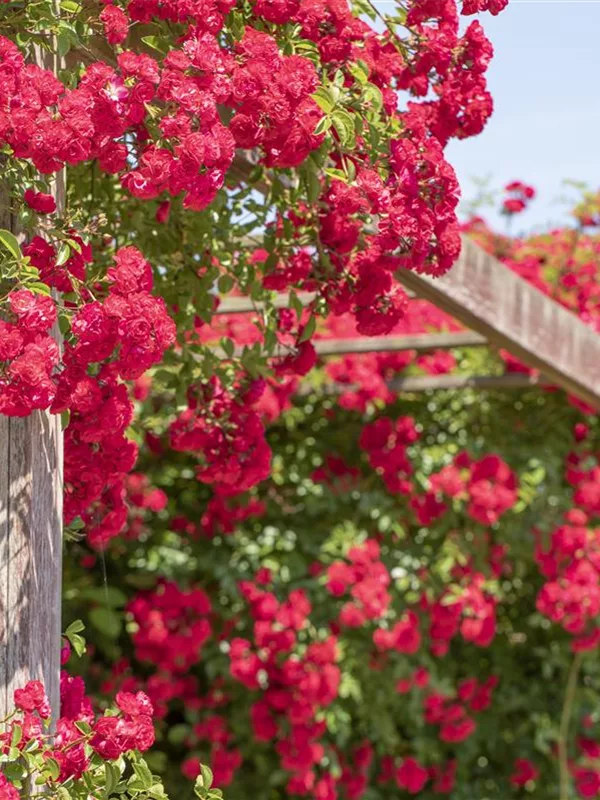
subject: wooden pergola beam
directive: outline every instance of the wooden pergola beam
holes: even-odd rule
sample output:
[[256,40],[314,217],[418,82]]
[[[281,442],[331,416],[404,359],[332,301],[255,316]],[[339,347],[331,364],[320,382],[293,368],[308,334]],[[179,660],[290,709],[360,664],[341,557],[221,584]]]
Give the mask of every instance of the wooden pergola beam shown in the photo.
[[[479,347],[486,346],[487,342],[480,334],[469,331],[429,334],[420,334],[401,336],[386,336],[365,338],[327,339],[313,340],[313,345],[317,354],[323,357],[357,354],[380,353],[412,351],[423,352],[429,352],[437,350],[445,350],[462,347]],[[273,358],[285,357],[290,351],[280,346],[273,354]],[[240,357],[243,353],[245,347],[236,347],[233,352],[233,357]],[[215,352],[222,358],[230,358],[221,348],[216,348]]]
[[457,390],[468,388],[480,390],[511,390],[524,389],[539,386],[543,387],[551,385],[547,378],[523,373],[507,373],[497,376],[475,376],[454,374],[401,377],[391,380],[388,384],[390,390],[400,393],[446,390],[452,389]]
[[462,347],[481,347],[487,344],[486,339],[479,334],[469,331],[428,334],[420,334],[401,336],[389,336],[323,340],[317,340],[313,342],[317,354],[324,356],[331,356],[348,354],[398,352],[414,350],[420,352],[428,352],[436,350],[445,350]]
[[[262,311],[267,305],[261,302],[253,302],[246,297],[228,297],[223,299],[214,314],[219,315],[238,313],[249,313]],[[290,293],[281,293],[276,296],[270,306],[277,308],[289,308]],[[310,292],[297,292],[296,295],[298,299],[303,306],[307,306],[317,297],[316,293]]]
[[[399,394],[417,394],[425,392],[472,389],[479,391],[508,391],[551,386],[552,384],[543,376],[530,375],[525,373],[506,373],[499,375],[459,375],[455,374],[410,376],[393,378],[386,383],[390,390]],[[308,383],[302,384],[298,389],[298,394],[302,396],[309,395],[316,391],[331,395],[335,395],[350,391],[359,391],[362,386],[355,384],[346,384],[335,382],[326,384],[316,389]]]
[[460,257],[448,273],[441,278],[433,278],[408,271],[397,272],[397,277],[402,284],[484,337],[492,344],[506,349],[530,367],[538,369],[554,384],[575,395],[595,408],[600,410],[600,335],[553,299],[545,295],[492,256],[485,252],[470,240],[464,238]]
[[[530,367],[541,370],[552,383],[577,396],[596,409],[600,410],[600,336],[568,310],[536,288],[464,236],[461,255],[448,273],[439,279],[404,270],[395,275],[404,286],[418,297],[429,301],[473,331],[479,333],[492,345],[506,349]],[[235,174],[240,177],[249,175],[253,167],[240,155],[235,160]],[[264,184],[258,184],[257,191],[265,191]]]

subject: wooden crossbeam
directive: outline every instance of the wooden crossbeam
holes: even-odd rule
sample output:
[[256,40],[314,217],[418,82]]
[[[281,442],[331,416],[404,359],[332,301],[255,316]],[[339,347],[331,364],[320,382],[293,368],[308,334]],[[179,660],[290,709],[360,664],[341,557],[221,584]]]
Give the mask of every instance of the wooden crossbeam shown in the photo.
[[481,376],[459,375],[455,374],[400,377],[394,379],[387,384],[392,391],[400,393],[405,392],[420,392],[432,390],[441,390],[470,388],[482,390],[499,390],[524,389],[537,386],[546,386],[551,385],[547,378],[523,373],[507,373],[497,376]]
[[408,271],[397,272],[397,277],[403,285],[414,291],[416,295],[431,302],[472,330],[482,335],[492,344],[506,349],[530,367],[539,369],[553,383],[580,398],[595,408],[600,410],[600,336],[568,310],[533,286],[468,239],[464,238],[461,255],[450,271],[441,278],[433,278]]
[[[479,347],[486,346],[487,342],[482,336],[471,331],[462,331],[430,334],[420,334],[401,336],[387,336],[364,338],[329,339],[313,340],[313,345],[317,354],[323,357],[357,354],[396,352],[408,351],[427,352],[464,347]],[[290,351],[284,347],[278,347],[271,357],[278,358],[286,356]],[[244,350],[243,346],[234,348],[233,357],[240,357]],[[215,348],[214,352],[221,358],[229,358],[221,348]]]
[[[259,312],[265,308],[267,304],[260,302],[253,302],[246,297],[227,297],[221,301],[220,305],[214,313],[218,315],[237,313],[244,313]],[[283,293],[276,296],[270,306],[277,308],[289,308],[289,293]],[[316,293],[310,292],[297,292],[296,296],[303,306],[307,306],[316,298]]]
[[346,354],[397,352],[415,350],[421,352],[426,352],[440,349],[444,350],[462,347],[481,347],[487,344],[485,338],[478,334],[471,331],[428,334],[420,334],[401,336],[389,336],[323,340],[317,340],[313,342],[317,353],[323,356],[330,356]]
[[[556,301],[544,294],[464,236],[461,256],[447,274],[440,278],[433,278],[405,270],[397,272],[398,280],[418,297],[426,299],[496,346],[504,348],[532,368],[540,369],[552,382],[600,410],[600,336]],[[236,158],[236,174],[248,176],[253,167],[240,156]],[[257,190],[265,191],[261,184]]]
[[[427,375],[400,377],[395,378],[387,382],[388,387],[392,392],[411,394],[417,394],[425,392],[454,390],[459,391],[467,388],[482,391],[501,391],[522,390],[530,388],[552,386],[546,377],[521,373],[505,373],[501,375],[459,375],[455,374],[439,375]],[[350,391],[359,391],[362,386],[355,384],[345,384],[336,382],[325,384],[316,389],[308,383],[301,384],[298,388],[297,393],[302,396],[310,395],[316,391],[330,395],[336,395]]]
[[[290,307],[290,293],[279,293],[269,304],[258,301],[254,302],[246,297],[227,297],[221,300],[220,304],[214,313],[216,316],[220,315],[238,313],[257,313],[268,307],[281,308],[286,308]],[[313,292],[301,292],[296,292],[296,297],[302,306],[308,306],[318,295]],[[416,294],[411,290],[407,290],[407,295],[412,298]]]

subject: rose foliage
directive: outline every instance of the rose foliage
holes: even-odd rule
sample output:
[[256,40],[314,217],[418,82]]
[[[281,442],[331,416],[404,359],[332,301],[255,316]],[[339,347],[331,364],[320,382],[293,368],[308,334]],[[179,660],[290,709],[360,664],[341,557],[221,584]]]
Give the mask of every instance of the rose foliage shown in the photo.
[[[392,381],[397,375],[527,371],[511,354],[483,349],[350,355],[318,364],[313,340],[460,329],[456,322],[423,301],[409,301],[396,278],[405,269],[440,276],[460,251],[457,180],[443,153],[447,141],[479,134],[493,108],[484,75],[493,51],[478,21],[459,25],[459,14],[503,10],[503,0],[414,0],[379,18],[369,2],[337,0],[136,0],[108,3],[3,2],[0,8],[0,142],[7,213],[0,234],[0,414],[22,416],[41,410],[63,415],[65,426],[65,519],[70,540],[65,576],[65,622],[83,618],[94,636],[82,667],[100,709],[116,694],[118,707],[99,716],[85,703],[79,678],[64,676],[63,706],[54,737],[42,728],[48,709],[36,683],[21,689],[2,744],[0,798],[26,793],[28,774],[37,773],[58,796],[162,796],[155,774],[177,798],[214,794],[206,763],[229,798],[347,800],[450,796],[453,800],[596,797],[600,792],[599,640],[600,592],[600,470],[597,420],[591,409],[557,391],[533,389],[514,395],[441,392],[397,395]],[[498,237],[476,218],[463,229],[514,270],[598,329],[598,199],[590,196],[577,208],[575,226],[532,237]],[[533,198],[531,187],[516,181],[508,185],[504,213],[519,215]],[[251,314],[219,313],[235,297],[253,303]],[[67,170],[66,199],[56,190]]]
[[[4,800],[15,800],[40,794],[53,800],[86,799],[96,794],[108,797],[117,795],[125,800],[167,800],[160,778],[152,774],[142,755],[154,742],[153,709],[151,701],[143,692],[119,692],[116,697],[116,705],[101,714],[95,713],[85,691],[83,679],[62,672],[60,684],[61,718],[51,720],[51,707],[42,682],[31,679],[24,687],[14,690],[13,709],[3,720],[0,736],[0,797]],[[221,791],[211,789],[212,773],[203,765],[196,782],[195,793],[200,800],[221,800]],[[78,626],[74,623],[70,628],[75,637]],[[70,649],[68,643],[62,652],[68,657]]]
[[[86,528],[89,541],[99,548],[121,532],[126,521],[125,476],[134,467],[139,443],[126,434],[135,410],[127,386],[153,368],[172,409],[172,447],[195,454],[197,478],[225,493],[247,491],[270,474],[270,454],[262,423],[252,407],[266,381],[276,387],[306,373],[315,361],[311,340],[319,316],[351,314],[361,335],[388,333],[406,313],[407,298],[394,275],[406,269],[438,275],[447,271],[461,249],[456,214],[459,186],[443,151],[448,140],[479,134],[493,108],[484,77],[493,51],[478,20],[461,27],[460,14],[499,13],[508,0],[403,0],[384,17],[366,0],[127,0],[97,2],[12,0],[0,4],[0,149],[6,213],[0,236],[0,414],[23,417],[39,409],[63,415],[65,426],[65,523],[73,529]],[[230,294],[262,304],[262,313],[235,349],[229,336],[216,348],[205,339],[220,302]],[[277,314],[274,292],[289,291],[289,308]],[[313,293],[304,307],[297,292]],[[60,190],[66,172],[67,193]]]
[[[141,443],[138,467],[126,479],[128,514],[124,532],[99,553],[95,541],[81,536],[71,545],[66,567],[66,621],[81,617],[95,634],[84,670],[99,700],[118,691],[146,693],[157,711],[156,741],[146,759],[174,796],[191,797],[192,782],[206,762],[229,798],[345,800],[407,798],[473,800],[600,797],[600,473],[598,420],[591,408],[551,387],[502,392],[466,390],[397,395],[393,378],[418,374],[491,374],[528,369],[509,354],[483,347],[450,351],[358,354],[325,359],[300,381],[267,385],[242,408],[229,411],[249,440],[259,419],[273,458],[271,477],[236,493],[227,481],[232,468],[210,482],[190,442],[207,434],[196,420],[196,410],[208,403],[220,414],[230,399],[216,379],[198,389],[175,421],[159,372],[136,382],[136,435]],[[574,225],[545,234],[512,238],[494,233],[477,217],[464,226],[465,233],[596,329],[600,327],[598,197],[589,196],[578,206]],[[457,329],[458,324],[424,301],[412,301],[394,334]],[[229,338],[238,347],[252,335],[256,313],[222,315],[199,333],[206,344]],[[350,314],[329,316],[314,332],[320,339],[356,337],[358,321]]]

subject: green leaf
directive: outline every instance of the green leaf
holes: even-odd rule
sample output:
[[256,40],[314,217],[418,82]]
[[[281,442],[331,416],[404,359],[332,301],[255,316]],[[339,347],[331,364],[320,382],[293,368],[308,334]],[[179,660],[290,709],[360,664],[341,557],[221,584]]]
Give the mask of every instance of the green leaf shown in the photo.
[[67,637],[72,634],[76,633],[80,633],[85,630],[85,626],[81,619],[77,619],[70,624],[66,630],[64,635]]
[[147,35],[149,36],[142,37],[142,41],[148,46],[153,49],[163,54],[165,53],[164,45],[159,36],[151,35]]
[[234,10],[230,17],[230,23],[231,31],[235,39],[238,40],[242,38],[244,34],[245,30],[245,23],[243,15],[240,11]]
[[346,174],[342,171],[337,169],[332,168],[328,168],[324,170],[326,175],[330,177],[347,183],[347,178]]
[[133,764],[133,768],[138,778],[144,789],[148,789],[154,785],[154,779],[151,772],[146,763],[142,758],[138,762]]
[[21,726],[17,724],[14,724],[12,729],[11,740],[11,746],[15,747],[21,742],[22,736],[23,731]]
[[369,76],[369,69],[367,65],[363,61],[359,60],[358,62],[354,63],[350,63],[348,67],[351,73],[358,83],[363,84],[367,83]]
[[0,241],[16,260],[22,260],[22,255],[18,241],[12,233],[4,229],[0,229]]
[[62,57],[66,56],[70,51],[72,46],[71,37],[64,33],[59,33],[57,37],[57,44],[58,54]]
[[316,327],[316,316],[311,316],[305,326],[299,338],[299,343],[305,342],[311,339],[315,331]]
[[27,288],[34,293],[49,296],[51,295],[51,291],[50,287],[46,284],[42,282],[38,281],[34,281],[26,284]]
[[320,119],[315,128],[314,133],[317,136],[326,133],[330,129],[332,125],[332,121],[330,117],[325,116]]
[[82,10],[82,6],[78,3],[73,0],[61,0],[60,4],[61,8],[69,13],[74,14],[78,14]]
[[90,733],[92,729],[90,725],[84,721],[75,721],[74,724],[77,729],[81,732],[86,735]]
[[111,609],[107,607],[99,607],[91,610],[89,615],[90,621],[101,633],[112,639],[116,639],[122,631],[122,620],[120,616]]
[[383,96],[379,88],[373,84],[369,83],[365,87],[363,91],[363,98],[365,102],[370,103],[379,111],[383,105]]
[[203,781],[203,785],[206,789],[210,789],[212,785],[213,781],[213,773],[211,769],[206,765],[202,763],[201,767],[201,776]]
[[376,21],[377,17],[376,13],[373,7],[365,0],[352,0],[352,4],[353,8],[357,14],[363,14],[370,18],[372,21]]
[[210,793],[209,791],[213,781],[213,774],[209,767],[203,764],[200,766],[201,772],[196,779],[194,790],[197,795],[204,800],[210,797]]
[[48,758],[45,762],[45,769],[49,774],[52,780],[53,781],[57,781],[59,777],[60,773],[60,767],[56,760],[52,758]]
[[219,291],[223,294],[227,294],[233,287],[234,283],[234,279],[230,276],[225,274],[220,277],[218,281],[218,287]]
[[226,355],[230,358],[232,358],[234,354],[235,346],[233,340],[226,338],[222,338],[220,341],[221,346]]
[[189,726],[184,724],[180,724],[169,727],[167,734],[167,737],[170,742],[175,745],[181,745],[189,735],[191,730]]
[[291,291],[289,297],[289,307],[295,311],[298,319],[300,319],[301,315],[302,315],[304,306],[303,306],[302,302],[298,296],[295,291]]
[[65,264],[69,259],[71,255],[71,249],[67,243],[63,243],[59,251],[56,261],[56,266],[61,266]]
[[336,104],[336,100],[331,90],[323,86],[319,86],[312,96],[312,98],[326,114],[329,114],[334,108]]
[[108,797],[114,792],[119,782],[121,774],[119,768],[114,764],[106,761],[105,766],[105,796]]
[[126,595],[118,588],[111,586],[106,586],[102,587],[90,587],[83,590],[81,594],[82,598],[98,603],[104,606],[115,607],[115,608],[124,606],[127,601]]
[[66,240],[66,242],[70,248],[76,252],[80,254],[82,253],[82,249],[81,244],[77,241],[71,238],[70,238]]
[[350,147],[354,145],[355,141],[355,129],[353,117],[346,111],[342,109],[337,109],[332,114],[332,121],[341,143],[343,147]]
[[70,643],[72,646],[77,656],[80,657],[85,653],[86,649],[86,641],[83,637],[76,634],[72,634],[69,638]]
[[2,773],[9,781],[14,782],[21,780],[26,776],[25,765],[18,760],[19,752],[17,749],[17,758],[9,763],[2,764]]

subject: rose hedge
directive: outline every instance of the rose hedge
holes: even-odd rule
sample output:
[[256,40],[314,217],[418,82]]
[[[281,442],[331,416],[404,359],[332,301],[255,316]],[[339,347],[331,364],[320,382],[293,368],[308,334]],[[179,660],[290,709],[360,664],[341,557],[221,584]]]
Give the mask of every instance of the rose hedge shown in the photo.
[[[445,371],[493,372],[525,368],[506,353],[465,349],[447,353],[346,355],[312,371],[302,384],[264,391],[253,408],[267,424],[267,443],[273,454],[271,477],[239,495],[205,480],[194,453],[178,444],[179,429],[159,383],[137,383],[139,470],[127,478],[129,516],[125,534],[98,553],[83,538],[72,544],[66,575],[66,619],[82,617],[94,632],[94,649],[85,668],[99,696],[121,689],[147,692],[158,712],[157,742],[147,758],[172,792],[186,796],[201,763],[209,763],[228,797],[381,799],[415,794],[428,800],[445,795],[455,800],[595,797],[600,791],[598,620],[600,609],[600,475],[597,419],[585,406],[557,391],[534,389],[512,392],[439,391],[433,394],[395,396],[386,383],[393,375]],[[476,219],[466,227],[482,244],[595,326],[597,318],[597,238],[592,231],[568,229],[521,239],[498,238]],[[458,326],[426,303],[414,301],[396,333]],[[220,319],[212,336],[246,337],[252,317],[234,315]],[[334,317],[316,332],[320,336],[356,336],[355,321]],[[592,214],[594,197],[584,203]]]

